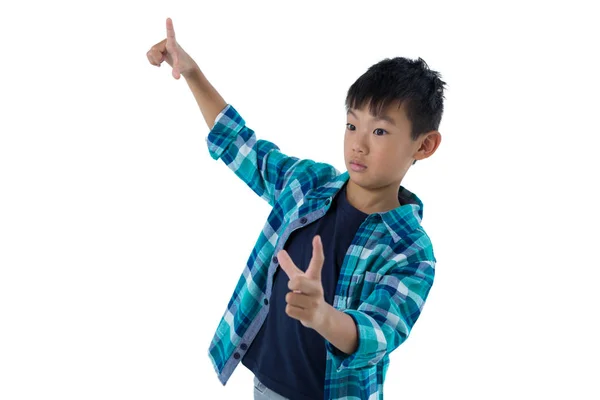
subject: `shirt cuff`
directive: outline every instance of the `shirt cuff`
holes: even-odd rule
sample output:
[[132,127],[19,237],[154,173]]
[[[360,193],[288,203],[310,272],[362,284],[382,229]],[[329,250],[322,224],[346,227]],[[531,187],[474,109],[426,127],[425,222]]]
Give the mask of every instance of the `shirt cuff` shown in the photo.
[[387,346],[387,342],[382,330],[377,322],[373,318],[362,311],[348,309],[342,311],[352,317],[357,328],[357,336],[358,345],[356,351],[349,355],[339,350],[328,341],[326,341],[326,348],[331,354],[333,359],[334,365],[338,372],[344,369],[361,369],[370,368],[380,362],[386,353]]
[[213,126],[205,140],[206,140],[210,156],[215,160],[219,159],[228,146],[233,142],[245,125],[245,121],[233,106],[228,103],[218,115]]

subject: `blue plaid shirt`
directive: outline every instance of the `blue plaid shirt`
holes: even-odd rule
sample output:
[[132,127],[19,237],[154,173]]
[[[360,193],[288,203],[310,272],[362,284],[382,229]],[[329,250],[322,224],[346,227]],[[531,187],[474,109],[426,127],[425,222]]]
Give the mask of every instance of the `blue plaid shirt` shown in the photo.
[[[417,196],[401,186],[398,195],[401,206],[389,211],[369,214],[358,230],[346,253],[337,284],[333,307],[351,316],[358,327],[358,348],[352,355],[346,355],[326,340],[327,354],[324,399],[383,399],[383,382],[389,365],[389,354],[406,340],[421,311],[433,283],[435,262],[431,241],[421,225],[423,205]],[[275,256],[282,248],[291,232],[325,215],[335,195],[349,179],[349,172],[341,173],[330,164],[284,155],[273,142],[259,140],[232,105],[228,104],[219,114],[206,139],[209,152],[214,160],[220,159],[259,196],[268,202],[272,209],[251,253],[209,347],[209,356],[222,384],[226,384],[267,315],[272,288],[272,277],[278,266]]]

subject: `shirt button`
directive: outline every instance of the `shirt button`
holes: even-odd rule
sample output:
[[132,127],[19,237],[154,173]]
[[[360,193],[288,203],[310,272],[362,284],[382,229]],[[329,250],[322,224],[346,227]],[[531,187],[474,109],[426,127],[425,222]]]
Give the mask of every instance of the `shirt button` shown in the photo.
[[329,205],[330,201],[330,199],[327,199],[325,203],[325,205]]
[[278,261],[277,257],[273,257],[272,260],[273,263],[277,264],[278,262]]
[[268,305],[269,302],[268,299],[264,299],[263,301],[264,305]]
[[243,351],[247,350],[247,345],[244,343],[242,343],[240,347],[242,351],[243,349]]
[[236,352],[235,354],[234,352],[234,357],[235,359],[239,359],[240,358],[240,354]]
[[306,217],[302,217],[300,221],[302,223],[300,224],[305,224],[307,222],[307,218]]

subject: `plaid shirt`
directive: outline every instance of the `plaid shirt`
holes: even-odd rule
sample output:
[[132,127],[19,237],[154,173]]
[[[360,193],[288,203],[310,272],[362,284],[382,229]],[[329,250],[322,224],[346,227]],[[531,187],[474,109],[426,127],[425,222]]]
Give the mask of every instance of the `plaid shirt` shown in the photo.
[[[326,341],[326,354],[325,399],[382,399],[384,381],[389,363],[389,354],[406,340],[422,309],[433,282],[435,262],[431,241],[421,226],[423,204],[417,196],[400,185],[399,196],[402,205],[390,211],[370,214],[359,228],[345,256],[337,284],[333,307],[350,315],[356,323],[358,335],[358,349],[349,356]],[[225,385],[266,317],[272,288],[272,277],[278,266],[274,255],[280,251],[291,232],[325,215],[335,195],[349,179],[349,172],[341,173],[331,165],[284,155],[274,143],[258,139],[232,105],[228,104],[220,113],[206,139],[210,155],[215,160],[220,159],[259,196],[268,202],[272,209],[254,247],[209,347],[208,353],[221,382]]]

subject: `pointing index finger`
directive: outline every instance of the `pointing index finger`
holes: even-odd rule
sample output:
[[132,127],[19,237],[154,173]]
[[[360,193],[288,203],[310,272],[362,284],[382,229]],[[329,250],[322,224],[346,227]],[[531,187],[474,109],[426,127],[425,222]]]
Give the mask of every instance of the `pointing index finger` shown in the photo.
[[167,37],[166,48],[167,52],[171,54],[173,62],[173,76],[178,79],[179,72],[178,69],[178,54],[176,41],[174,29],[173,24],[171,18],[167,18],[166,22],[167,30]]
[[175,34],[172,20],[170,19],[172,18],[167,18],[166,22],[167,32],[167,42],[172,42],[174,45],[175,41]]
[[315,279],[321,279],[321,275],[324,262],[324,252],[322,243],[320,235],[313,236],[313,252],[311,260],[307,269],[306,273],[310,278]]

